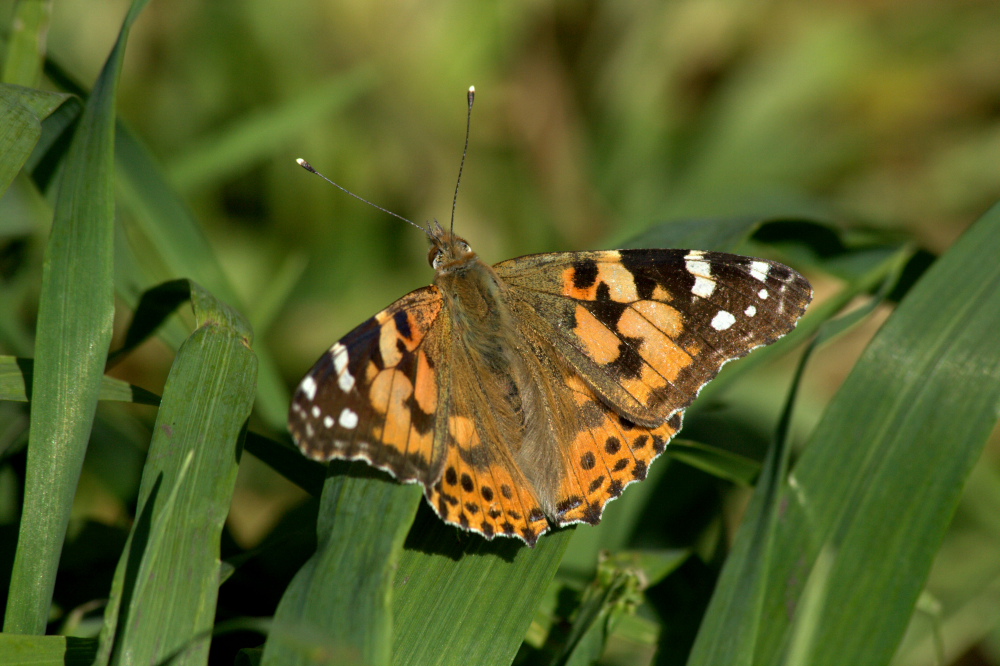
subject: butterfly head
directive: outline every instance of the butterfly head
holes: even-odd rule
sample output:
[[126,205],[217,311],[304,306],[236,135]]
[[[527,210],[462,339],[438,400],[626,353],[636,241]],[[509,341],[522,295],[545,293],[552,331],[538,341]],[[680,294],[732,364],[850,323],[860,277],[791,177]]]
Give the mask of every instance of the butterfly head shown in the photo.
[[460,272],[477,261],[477,256],[467,241],[436,224],[434,229],[427,231],[431,246],[428,253],[428,261],[430,265],[437,273],[442,274]]

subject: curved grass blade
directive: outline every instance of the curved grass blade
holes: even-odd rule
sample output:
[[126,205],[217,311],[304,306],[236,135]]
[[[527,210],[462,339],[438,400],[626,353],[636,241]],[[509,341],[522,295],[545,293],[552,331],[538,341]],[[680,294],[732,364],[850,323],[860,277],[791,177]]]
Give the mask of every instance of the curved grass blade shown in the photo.
[[252,407],[256,383],[256,359],[250,347],[252,335],[242,316],[191,282],[189,286],[198,327],[179,349],[167,380],[141,482],[137,518],[116,572],[101,638],[98,664],[153,664],[176,654],[171,664],[205,664],[215,615],[217,586],[221,583],[220,536],[232,499],[245,426]]
[[809,664],[887,663],[899,644],[966,479],[996,421],[1000,403],[1000,348],[996,336],[1000,323],[1000,206],[996,206],[974,225],[917,283],[873,340],[828,409],[791,477],[789,501],[779,526],[769,576],[773,584],[769,588],[755,663],[779,663],[791,637],[790,622],[803,598],[803,586],[823,549],[835,552],[816,626],[798,629],[811,632]]
[[0,84],[0,117],[3,121],[0,125],[0,193],[4,192],[25,163],[37,143],[42,132],[41,122],[67,99],[68,95],[43,91],[6,84]]
[[56,200],[52,230],[45,253],[37,327],[34,383],[24,504],[4,626],[5,631],[20,633],[44,633],[60,554],[98,397],[112,331],[113,305],[113,227],[114,223],[113,170],[115,95],[129,29],[147,0],[134,0],[118,38],[76,128]]
[[[133,214],[132,218],[139,231],[148,238],[158,254],[156,261],[165,263],[171,273],[168,277],[191,278],[226,302],[239,307],[240,300],[195,218],[173,189],[167,184],[156,161],[128,128],[118,124],[115,159],[120,173],[118,180],[121,201]],[[258,343],[256,350],[259,364],[257,409],[259,416],[276,430],[283,429],[287,413],[289,393],[273,359],[265,347]],[[149,286],[149,276],[130,276],[130,280],[117,282],[119,294],[129,305],[136,305],[141,294]]]

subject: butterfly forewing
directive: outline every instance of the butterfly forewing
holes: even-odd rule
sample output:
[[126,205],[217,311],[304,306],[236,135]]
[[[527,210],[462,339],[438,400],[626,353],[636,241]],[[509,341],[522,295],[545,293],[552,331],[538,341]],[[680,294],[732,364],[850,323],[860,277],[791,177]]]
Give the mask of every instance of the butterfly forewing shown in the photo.
[[361,459],[389,472],[400,480],[432,483],[440,472],[430,466],[439,456],[434,455],[434,433],[438,416],[437,403],[441,377],[435,365],[442,360],[439,319],[443,307],[441,292],[431,286],[410,293],[353,330],[323,355],[301,382],[292,399],[289,416],[290,431],[304,453],[315,460]]
[[621,250],[534,255],[496,264],[497,274],[510,286],[512,296],[547,321],[553,335],[581,375],[610,406],[641,425],[654,426],[691,403],[702,386],[714,377],[725,362],[745,355],[755,348],[773,342],[792,329],[811,298],[811,287],[801,275],[779,263],[723,253],[682,250]]

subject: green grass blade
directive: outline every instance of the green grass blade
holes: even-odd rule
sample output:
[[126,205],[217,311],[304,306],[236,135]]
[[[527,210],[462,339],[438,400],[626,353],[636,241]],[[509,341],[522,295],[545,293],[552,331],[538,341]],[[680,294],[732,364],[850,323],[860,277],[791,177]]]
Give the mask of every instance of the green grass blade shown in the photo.
[[788,505],[779,527],[770,574],[771,585],[755,663],[778,663],[790,640],[790,620],[802,600],[803,588],[822,549],[830,548],[835,555],[825,587],[818,626],[797,629],[811,633],[810,664],[887,663],[899,644],[968,474],[996,422],[1000,398],[1000,359],[996,334],[1000,324],[1000,208],[995,206],[928,270],[876,336],[829,407],[793,473]]
[[220,537],[234,491],[243,430],[252,407],[256,375],[256,359],[250,347],[251,333],[241,316],[191,283],[191,296],[198,327],[180,348],[168,377],[142,479],[136,522],[116,571],[97,664],[152,664],[178,653],[172,664],[206,664],[220,578]]
[[86,105],[70,147],[55,206],[52,230],[45,253],[36,337],[35,371],[24,504],[4,626],[6,632],[44,634],[61,550],[98,397],[112,331],[113,306],[113,157],[116,89],[129,28],[146,0],[135,0],[114,47]]
[[261,662],[262,666],[322,663],[353,663],[379,666],[391,664],[392,622],[390,594],[402,544],[422,494],[418,486],[402,486],[389,482],[385,476],[360,463],[348,464],[333,463],[323,489],[317,526],[318,545],[316,553],[298,572],[281,599]]
[[67,95],[42,91],[5,84],[0,84],[0,132],[0,193],[5,191],[27,160],[41,135],[41,121],[51,113],[66,99]]
[[[160,167],[142,144],[125,126],[120,124],[116,136],[116,161],[119,171],[119,192],[123,204],[131,211],[136,230],[146,236],[159,255],[154,260],[165,265],[170,273],[162,279],[190,278],[224,301],[240,308],[240,300],[197,221],[162,175]],[[273,359],[265,347],[258,343],[256,350],[259,364],[257,409],[260,417],[276,430],[284,430],[289,398],[289,393]],[[126,302],[134,307],[142,291],[151,286],[148,279],[134,279],[118,282],[119,293]]]
[[542,536],[534,549],[512,539],[496,538],[491,543],[475,535],[465,534],[443,523],[428,508],[414,525],[395,576],[393,657],[395,665],[510,664],[523,640],[534,614],[557,570],[574,531],[571,527]]
[[[233,176],[234,172],[245,168],[246,164],[258,162],[275,153],[276,149],[302,134],[302,128],[323,117],[328,117],[356,100],[371,89],[375,82],[370,68],[362,66],[328,80],[323,86],[309,90],[297,98],[284,101],[275,108],[263,111],[243,119],[217,136],[204,138],[196,143],[198,149],[173,162],[169,171],[171,181],[182,191],[189,191]],[[294,167],[293,157],[287,162]]]
[[[23,402],[29,401],[33,377],[33,360],[0,355],[0,400],[9,400]],[[115,378],[104,376],[101,381],[98,399],[150,405],[159,405],[159,399],[155,394]]]
[[32,636],[9,634],[0,634],[0,662],[6,666],[90,666],[93,662],[97,645],[96,640],[64,636]]
[[45,43],[51,15],[52,0],[19,0],[10,23],[10,29],[6,36],[8,42],[4,62],[2,81],[27,86],[36,86],[40,83],[45,52]]

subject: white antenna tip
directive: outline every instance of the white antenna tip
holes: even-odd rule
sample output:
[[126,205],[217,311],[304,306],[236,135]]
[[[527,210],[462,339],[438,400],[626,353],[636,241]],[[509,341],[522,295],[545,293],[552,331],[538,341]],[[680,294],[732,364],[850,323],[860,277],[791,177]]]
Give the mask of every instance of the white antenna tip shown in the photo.
[[297,158],[296,161],[300,166],[304,166],[304,165],[308,164],[305,160],[301,158]]
[[474,86],[470,86],[468,90],[469,93],[475,93],[475,88]]

